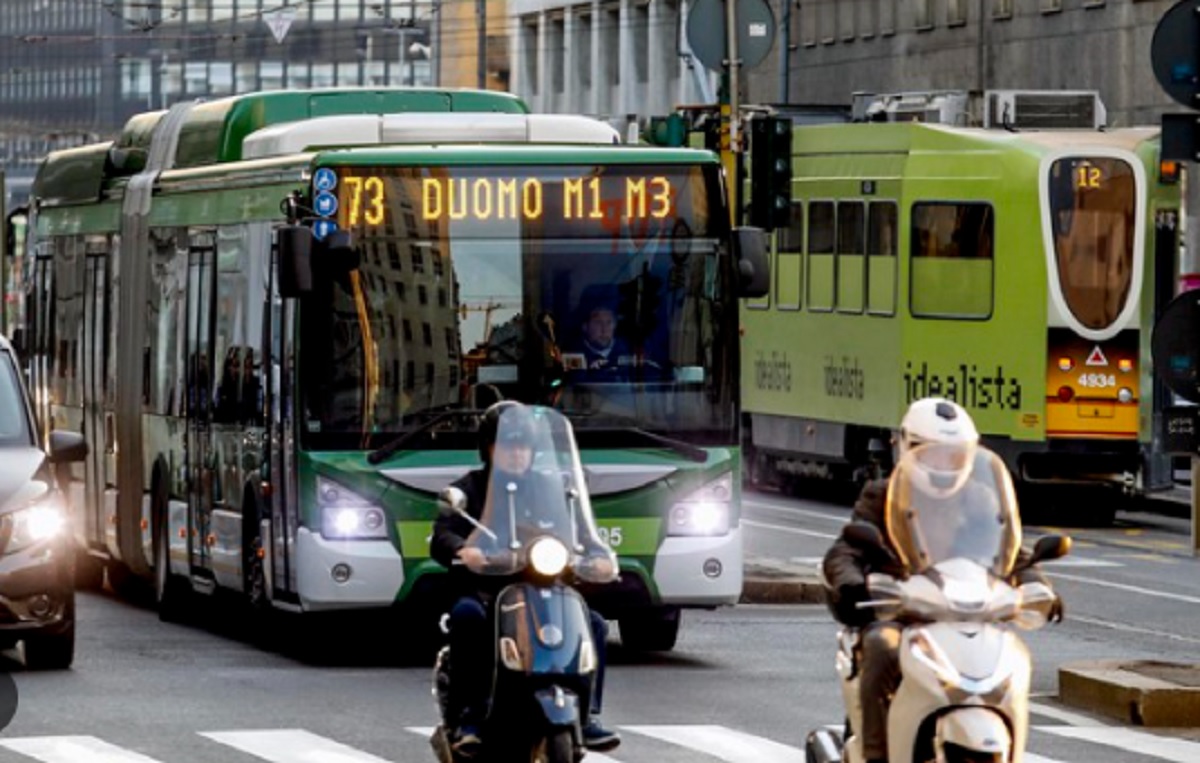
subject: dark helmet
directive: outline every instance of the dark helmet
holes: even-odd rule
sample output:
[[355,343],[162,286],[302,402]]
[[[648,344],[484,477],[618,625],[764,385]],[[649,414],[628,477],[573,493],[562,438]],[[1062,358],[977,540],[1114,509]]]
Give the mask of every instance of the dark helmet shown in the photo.
[[484,413],[478,429],[479,439],[479,450],[481,458],[485,464],[490,464],[490,448],[496,443],[499,420],[506,411],[514,411],[508,415],[511,419],[514,415],[520,417],[518,421],[507,423],[505,430],[505,439],[506,443],[533,445],[533,427],[528,408],[517,401],[505,400],[491,405]]

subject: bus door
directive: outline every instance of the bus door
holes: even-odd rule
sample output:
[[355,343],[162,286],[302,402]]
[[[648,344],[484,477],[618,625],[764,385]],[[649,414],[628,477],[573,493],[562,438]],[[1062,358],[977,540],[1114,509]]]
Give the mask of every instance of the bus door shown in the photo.
[[115,515],[115,493],[110,507],[107,494],[106,463],[115,445],[113,414],[105,407],[105,377],[109,311],[107,302],[109,254],[107,248],[90,239],[84,244],[83,321],[82,325],[83,341],[81,372],[82,379],[84,430],[92,433],[85,465],[86,517],[89,540],[104,543],[111,554],[120,555],[116,543],[116,525],[108,519],[110,511]]
[[271,486],[271,539],[263,538],[264,547],[268,549],[270,562],[269,573],[273,597],[294,600],[295,580],[292,556],[298,519],[299,502],[295,494],[296,485],[295,440],[292,352],[295,315],[294,301],[279,298],[277,284],[273,282],[271,289],[271,308],[269,312],[270,340],[269,348],[270,370],[267,375],[270,416],[268,427]]
[[192,235],[188,257],[187,349],[187,384],[188,406],[185,460],[187,477],[188,527],[188,555],[192,572],[211,569],[210,542],[214,471],[212,460],[212,409],[214,401],[213,376],[213,323],[215,264],[215,248],[211,234]]

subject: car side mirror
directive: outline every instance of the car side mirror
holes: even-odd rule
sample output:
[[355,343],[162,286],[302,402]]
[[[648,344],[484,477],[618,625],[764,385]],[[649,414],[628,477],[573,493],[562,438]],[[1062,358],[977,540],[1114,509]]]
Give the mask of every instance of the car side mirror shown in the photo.
[[733,230],[733,248],[739,272],[739,296],[746,298],[760,298],[768,295],[770,284],[770,268],[766,233],[762,229],[750,227],[738,227]]
[[313,287],[312,249],[313,237],[310,228],[297,225],[290,225],[279,228],[277,232],[277,272],[280,295],[285,298],[299,298],[311,292]]
[[437,501],[439,512],[443,514],[465,514],[467,503],[467,498],[465,494],[461,489],[454,487],[447,487],[441,491]]
[[88,454],[88,447],[84,436],[78,432],[59,430],[53,430],[49,436],[49,451],[48,458],[51,463],[60,464],[76,462],[82,462]]
[[1072,544],[1072,540],[1069,536],[1047,535],[1040,538],[1036,543],[1027,565],[1031,566],[1044,561],[1048,561],[1064,557],[1069,554]]

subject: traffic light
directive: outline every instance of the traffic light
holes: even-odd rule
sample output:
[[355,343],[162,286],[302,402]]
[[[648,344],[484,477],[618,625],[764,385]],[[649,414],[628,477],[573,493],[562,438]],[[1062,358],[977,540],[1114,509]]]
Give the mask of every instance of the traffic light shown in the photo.
[[[1152,37],[1151,52],[1152,70],[1161,87],[1174,101],[1194,110],[1186,113],[1162,115],[1161,160],[1165,162],[1182,161],[1196,161],[1200,156],[1200,116],[1195,110],[1200,102],[1200,0],[1182,0],[1168,10],[1160,20]],[[1160,167],[1160,180],[1171,182],[1171,176]]]
[[648,130],[645,135],[646,141],[653,145],[668,147],[683,147],[686,143],[688,130],[684,117],[679,114],[672,114],[665,117],[651,117]]
[[750,225],[766,230],[787,227],[790,223],[792,167],[792,124],[789,118],[775,116],[753,118],[750,122],[751,176]]

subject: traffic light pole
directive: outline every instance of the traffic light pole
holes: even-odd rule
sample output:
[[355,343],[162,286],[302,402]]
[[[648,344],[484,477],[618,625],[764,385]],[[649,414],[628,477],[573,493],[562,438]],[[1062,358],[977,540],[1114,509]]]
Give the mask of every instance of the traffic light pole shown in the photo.
[[726,73],[720,109],[722,134],[721,142],[722,160],[726,174],[732,226],[738,226],[741,216],[741,183],[739,169],[740,140],[739,131],[739,103],[738,88],[740,63],[738,50],[736,0],[725,0],[726,16]]

